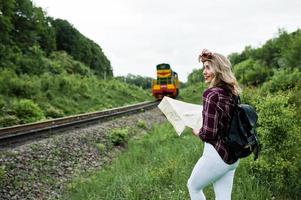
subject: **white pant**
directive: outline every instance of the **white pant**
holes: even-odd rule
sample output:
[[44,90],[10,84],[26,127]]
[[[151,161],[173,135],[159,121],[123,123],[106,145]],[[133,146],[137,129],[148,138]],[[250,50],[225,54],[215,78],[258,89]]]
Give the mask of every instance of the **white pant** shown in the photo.
[[215,196],[215,200],[231,200],[232,187],[235,170],[238,165],[239,161],[236,162],[230,165],[224,162],[215,149],[211,144],[204,142],[204,151],[202,156],[195,165],[187,184],[191,200],[206,200],[206,199],[203,193],[203,188],[212,183],[214,188]]

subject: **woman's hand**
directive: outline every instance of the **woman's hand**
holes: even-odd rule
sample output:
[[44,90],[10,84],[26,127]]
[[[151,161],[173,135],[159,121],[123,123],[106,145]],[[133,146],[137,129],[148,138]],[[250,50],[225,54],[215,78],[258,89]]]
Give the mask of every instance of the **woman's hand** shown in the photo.
[[192,132],[195,136],[199,136],[199,134],[200,130],[198,129],[193,129]]

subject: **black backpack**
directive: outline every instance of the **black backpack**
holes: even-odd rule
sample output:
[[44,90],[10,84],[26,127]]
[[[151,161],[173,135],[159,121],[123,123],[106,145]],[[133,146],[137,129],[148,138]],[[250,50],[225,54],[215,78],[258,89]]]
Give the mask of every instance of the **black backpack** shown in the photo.
[[228,132],[224,136],[224,140],[229,147],[231,154],[236,158],[243,158],[248,156],[252,153],[254,153],[254,160],[258,159],[259,149],[259,143],[256,132],[257,115],[255,110],[252,106],[245,104],[241,104],[239,96],[235,96],[234,99],[235,105],[231,120],[230,125]]

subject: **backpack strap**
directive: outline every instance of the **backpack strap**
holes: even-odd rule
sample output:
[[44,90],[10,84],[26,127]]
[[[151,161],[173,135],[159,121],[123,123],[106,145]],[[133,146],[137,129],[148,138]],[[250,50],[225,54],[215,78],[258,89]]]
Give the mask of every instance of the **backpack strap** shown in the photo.
[[229,126],[227,130],[226,131],[222,130],[219,130],[219,134],[223,140],[225,140],[229,131],[233,118],[234,112],[236,112],[237,108],[240,103],[240,97],[235,95],[231,93],[232,94],[232,98],[234,102],[234,108],[232,112],[231,114],[230,112],[231,118],[230,116]]
[[233,95],[233,97],[235,105],[237,105],[241,103],[240,96]]

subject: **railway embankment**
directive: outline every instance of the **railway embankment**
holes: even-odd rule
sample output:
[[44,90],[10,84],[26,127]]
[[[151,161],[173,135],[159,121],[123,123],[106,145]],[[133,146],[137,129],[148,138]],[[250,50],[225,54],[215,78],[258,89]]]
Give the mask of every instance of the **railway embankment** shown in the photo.
[[125,148],[128,139],[141,136],[146,133],[153,125],[165,121],[164,117],[157,108],[130,116],[126,116],[87,127],[70,130],[41,140],[25,144],[18,147],[0,152],[0,193],[1,199],[59,199],[69,180],[81,174],[91,172],[101,168],[105,164],[110,162],[117,154]]

